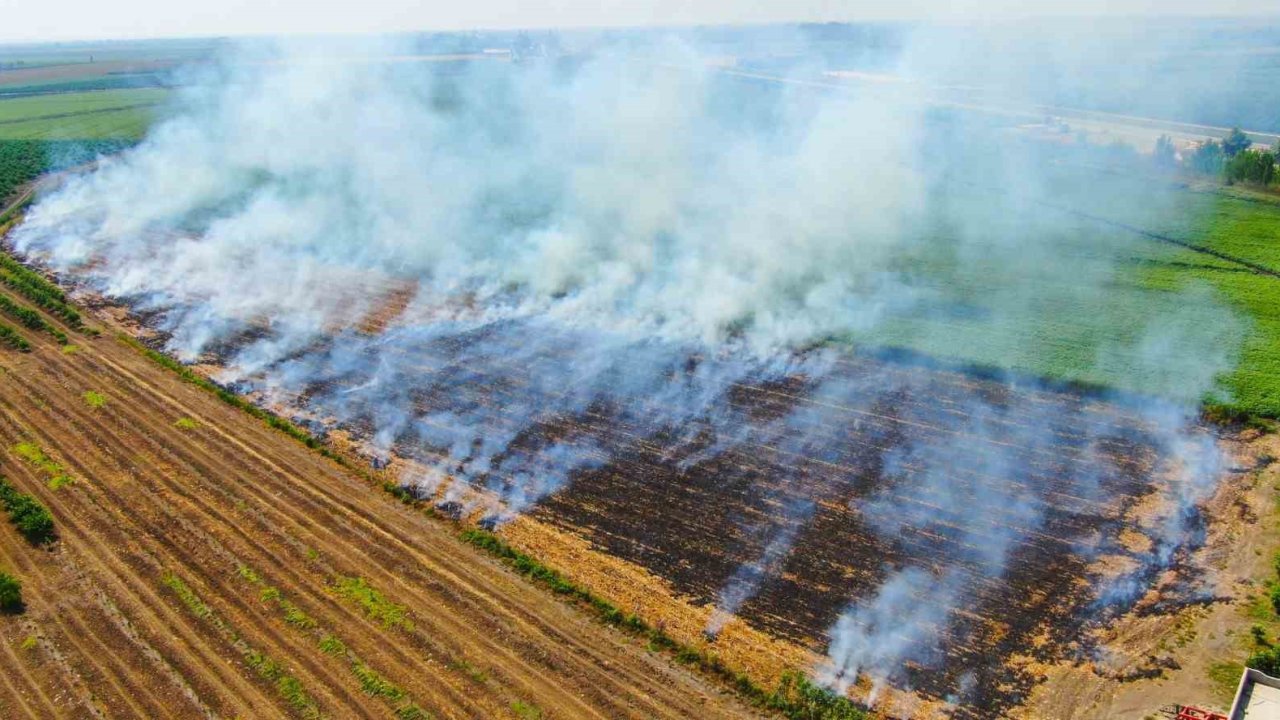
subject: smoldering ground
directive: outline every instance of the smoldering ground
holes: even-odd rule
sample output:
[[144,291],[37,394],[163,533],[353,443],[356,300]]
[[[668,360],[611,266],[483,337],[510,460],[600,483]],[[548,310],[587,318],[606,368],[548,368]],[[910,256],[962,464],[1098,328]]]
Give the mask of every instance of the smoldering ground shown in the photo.
[[[1140,206],[1151,214],[1179,211],[1160,187],[1106,180],[1070,162],[1071,153],[1020,141],[1002,121],[942,111],[908,90],[829,91],[722,75],[680,41],[518,66],[494,62],[441,66],[377,60],[404,55],[392,42],[372,42],[338,61],[318,45],[257,47],[204,72],[142,144],[42,199],[12,237],[17,249],[149,316],[180,359],[216,355],[226,381],[333,426],[355,429],[379,452],[400,452],[432,470],[404,480],[424,495],[477,504],[495,521],[535,509],[585,521],[593,511],[658,552],[618,549],[717,606],[709,634],[736,613],[769,626],[768,600],[786,590],[797,612],[782,634],[825,634],[831,651],[818,676],[841,691],[891,684],[977,706],[1009,702],[997,660],[1029,644],[1037,617],[1065,620],[1133,603],[1133,578],[1119,579],[1095,597],[1050,598],[997,643],[973,615],[996,615],[1047,572],[1082,577],[1136,498],[1158,491],[1164,499],[1136,579],[1172,562],[1194,537],[1190,521],[1217,478],[1215,443],[1196,420],[1196,405],[1232,363],[1242,324],[1204,288],[1153,293],[1136,309],[1111,298],[1146,241],[1045,210],[1045,199],[1086,207]],[[634,521],[683,488],[723,501],[700,518],[675,501],[666,510],[709,533],[700,548]],[[975,379],[869,353],[877,344],[915,348],[947,362],[998,358],[1008,369]],[[787,577],[816,546],[850,552],[824,590]],[[381,330],[361,329],[360,319],[381,312],[379,287],[411,285],[414,299]],[[1034,378],[1045,374],[1112,385],[1114,405]],[[577,501],[622,477],[626,488],[588,512]],[[982,51],[907,47],[904,68],[926,53]],[[679,560],[715,571],[682,579]]]

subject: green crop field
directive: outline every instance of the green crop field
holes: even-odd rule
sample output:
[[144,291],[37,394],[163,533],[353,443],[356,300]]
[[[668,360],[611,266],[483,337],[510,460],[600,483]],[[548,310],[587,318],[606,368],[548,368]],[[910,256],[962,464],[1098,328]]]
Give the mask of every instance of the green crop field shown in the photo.
[[[1149,269],[1144,279],[1148,286],[1165,288],[1182,286],[1190,282],[1203,282],[1214,288],[1251,323],[1244,334],[1239,364],[1225,379],[1232,404],[1246,411],[1275,417],[1280,416],[1280,278],[1203,262],[1203,256],[1190,251],[1181,251],[1177,257],[1187,265]],[[1280,201],[1252,200],[1216,194],[1209,202],[1198,237],[1201,244],[1273,268],[1280,269]]]
[[0,139],[94,140],[112,138],[139,139],[157,115],[170,92],[160,88],[136,88],[72,93],[50,94],[0,100]]
[[[911,279],[903,312],[889,308],[873,329],[846,338],[856,344],[907,349],[946,361],[1142,393],[1176,396],[1192,390],[1174,385],[1172,378],[1185,377],[1189,365],[1218,376],[1221,390],[1212,399],[1246,412],[1279,417],[1280,409],[1280,278],[1247,269],[1236,263],[1135,233],[1134,227],[1280,270],[1280,201],[1169,187],[1138,193],[1141,180],[1102,175],[1064,186],[1050,204],[1025,203],[986,188],[958,183],[938,190],[918,231],[921,239],[912,253],[897,259],[897,270]],[[1109,206],[1098,202],[1107,196],[1119,199]],[[968,253],[960,263],[955,253]]]

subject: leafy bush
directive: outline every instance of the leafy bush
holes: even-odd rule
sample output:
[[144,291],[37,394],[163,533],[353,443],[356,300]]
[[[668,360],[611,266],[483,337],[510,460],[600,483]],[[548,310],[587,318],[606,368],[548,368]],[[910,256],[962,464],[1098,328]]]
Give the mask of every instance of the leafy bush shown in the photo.
[[1260,650],[1251,655],[1246,661],[1246,666],[1256,669],[1268,675],[1275,676],[1280,675],[1280,647],[1271,646]]
[[29,352],[31,348],[30,344],[13,328],[7,325],[0,324],[0,341],[22,352]]
[[5,572],[0,572],[0,611],[9,612],[21,612],[24,608],[21,592],[21,581]]
[[1268,638],[1266,629],[1260,624],[1255,623],[1251,626],[1250,631],[1256,645],[1263,647],[1270,647],[1272,644]]
[[1194,150],[1186,159],[1186,164],[1194,171],[1207,175],[1218,175],[1224,166],[1225,158],[1222,145],[1214,141],[1206,141]]
[[1239,153],[1227,160],[1224,166],[1225,179],[1229,182],[1245,182],[1265,186],[1271,183],[1276,178],[1276,156],[1269,152],[1264,152],[1247,150]]
[[1234,157],[1243,152],[1252,145],[1252,142],[1240,128],[1236,127],[1231,129],[1227,136],[1220,142],[1224,153],[1228,157]]
[[56,538],[53,519],[48,510],[31,495],[20,492],[5,480],[0,477],[0,500],[9,514],[11,522],[28,541],[37,545],[48,543]]
[[107,403],[106,395],[90,390],[84,392],[82,396],[83,400],[90,408],[97,409],[104,407]]
[[30,329],[47,333],[54,337],[61,345],[67,345],[69,341],[66,334],[46,322],[38,312],[17,303],[6,296],[0,294],[0,312],[4,312],[20,322],[24,326]]

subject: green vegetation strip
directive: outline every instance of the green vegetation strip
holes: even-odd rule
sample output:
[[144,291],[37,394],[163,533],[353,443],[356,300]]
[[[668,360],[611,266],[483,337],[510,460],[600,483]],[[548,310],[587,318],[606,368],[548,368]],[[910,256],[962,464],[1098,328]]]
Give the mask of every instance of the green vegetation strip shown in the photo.
[[15,302],[7,296],[0,294],[0,311],[19,321],[22,325],[30,329],[51,334],[61,345],[67,345],[69,341],[68,336],[60,330],[46,322],[38,312]]
[[12,448],[13,452],[45,475],[50,489],[56,490],[75,481],[61,465],[49,458],[42,448],[32,442],[21,442]]
[[0,137],[0,203],[9,198],[23,185],[34,180],[43,173],[56,171],[83,164],[93,160],[100,155],[118,152],[130,146],[132,142],[118,139],[112,140],[95,139],[85,140],[9,139]]
[[9,346],[22,352],[29,352],[31,349],[29,342],[16,330],[10,326],[0,323],[0,341]]
[[399,628],[412,633],[416,627],[408,617],[408,610],[403,606],[392,602],[370,585],[364,578],[355,577],[337,576],[329,587],[330,592],[343,599],[360,607],[369,618],[378,622],[385,628]]
[[[428,720],[431,716],[412,701],[407,692],[394,683],[388,680],[368,665],[334,634],[320,627],[317,621],[289,600],[276,588],[267,584],[258,573],[248,566],[241,565],[236,569],[242,579],[259,588],[259,597],[262,602],[275,606],[281,613],[285,622],[300,631],[309,633],[316,639],[318,648],[327,655],[346,660],[351,671],[359,682],[363,692],[368,695],[381,698],[394,709],[395,716],[401,720]],[[404,608],[399,608],[401,615]]]
[[0,502],[8,513],[10,521],[29,542],[36,545],[42,545],[55,541],[56,537],[53,519],[47,508],[31,495],[19,491],[4,478],[0,476]]
[[84,330],[79,312],[67,304],[65,295],[59,287],[38,273],[25,266],[7,253],[0,251],[0,282],[38,306],[58,316],[72,328],[78,330]]
[[650,649],[668,651],[680,662],[729,683],[756,706],[776,711],[793,720],[861,720],[868,717],[864,711],[846,698],[816,685],[800,672],[789,671],[784,674],[777,689],[771,693],[754,683],[750,678],[727,667],[717,656],[683,644],[635,615],[625,613],[609,602],[567,579],[560,573],[505,543],[496,534],[477,528],[467,528],[460,533],[460,539],[493,555],[525,577],[588,608],[603,622],[647,639]]
[[168,572],[162,576],[162,583],[175,593],[191,614],[213,626],[216,631],[240,653],[246,664],[256,672],[258,676],[272,684],[281,698],[302,717],[311,720],[321,718],[322,714],[311,696],[307,693],[300,680],[285,671],[278,661],[252,647],[181,579],[175,574]]
[[118,341],[142,354],[154,363],[176,373],[185,381],[213,394],[225,403],[245,412],[262,421],[270,427],[283,433],[345,467],[351,466],[346,458],[327,447],[323,442],[298,426],[268,410],[261,408],[230,390],[223,388],[192,370],[178,361],[161,352],[149,348],[128,334],[121,332],[116,334]]

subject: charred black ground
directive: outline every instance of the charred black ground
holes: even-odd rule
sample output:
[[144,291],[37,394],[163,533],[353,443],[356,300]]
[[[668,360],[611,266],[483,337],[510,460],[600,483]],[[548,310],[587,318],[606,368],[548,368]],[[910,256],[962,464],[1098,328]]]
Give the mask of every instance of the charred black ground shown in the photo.
[[[822,652],[839,614],[872,597],[890,572],[918,567],[936,577],[960,578],[960,607],[932,630],[937,644],[912,651],[891,680],[932,698],[960,700],[959,717],[975,709],[1008,709],[1024,698],[1037,679],[1008,665],[1015,655],[1053,661],[1089,652],[1080,642],[1083,627],[1131,606],[1135,596],[1100,602],[1091,562],[1101,555],[1129,557],[1139,569],[1127,579],[1140,586],[1165,566],[1120,545],[1117,535],[1132,523],[1125,513],[1159,486],[1160,448],[1137,404],[1122,396],[942,364],[910,353],[843,351],[819,373],[749,374],[727,383],[706,414],[675,427],[646,425],[678,414],[624,404],[629,398],[598,394],[576,414],[538,412],[565,406],[542,378],[559,364],[576,362],[571,352],[548,351],[533,362],[513,362],[492,346],[519,341],[510,324],[402,344],[394,381],[420,418],[446,413],[487,423],[487,430],[516,435],[485,474],[469,470],[459,448],[433,447],[408,428],[391,445],[396,454],[434,462],[456,479],[503,494],[526,459],[569,446],[579,453],[564,485],[538,500],[530,511],[543,521],[584,537],[603,551],[647,568],[698,604],[718,604],[728,584],[751,584],[736,614],[756,627]],[[299,389],[291,402],[313,418],[326,416],[336,397],[371,381],[372,366],[364,363]],[[348,405],[346,428],[368,441],[387,420]],[[326,355],[353,342],[349,336],[311,346],[283,364]],[[937,498],[919,475],[942,472],[959,493]],[[690,356],[671,367],[669,380],[695,376],[704,358]],[[1002,571],[984,563],[984,545],[1009,545]],[[1010,497],[1037,510],[1034,518],[991,504]],[[882,513],[897,508],[903,513],[897,533],[884,532]],[[441,510],[459,514],[475,510],[448,499]],[[786,546],[771,559],[769,546],[782,536]],[[478,362],[474,347],[487,344],[488,362]],[[234,344],[219,349],[224,360],[234,354]]]

